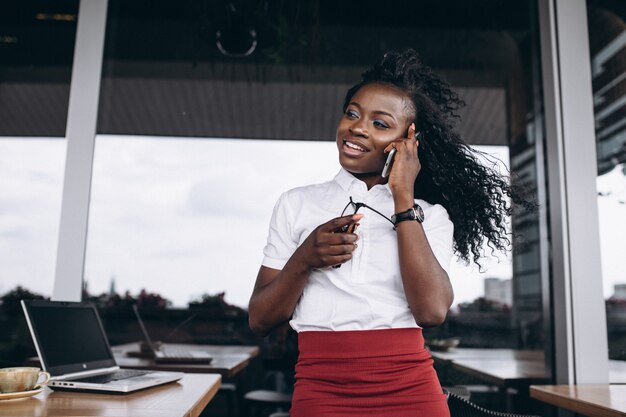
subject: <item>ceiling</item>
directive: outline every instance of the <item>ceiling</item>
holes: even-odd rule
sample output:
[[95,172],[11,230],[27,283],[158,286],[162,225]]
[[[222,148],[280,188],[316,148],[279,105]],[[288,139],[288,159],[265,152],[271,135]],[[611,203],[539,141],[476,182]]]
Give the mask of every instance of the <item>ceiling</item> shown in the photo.
[[[511,141],[512,120],[523,120],[528,111],[525,96],[530,96],[530,28],[533,17],[529,0],[504,2],[493,0],[431,2],[402,0],[395,2],[396,8],[380,7],[379,3],[368,0],[355,9],[347,4],[323,0],[284,2],[264,0],[184,0],[178,1],[110,0],[97,132],[104,134],[312,140],[332,140],[346,89],[358,81],[361,72],[386,50],[415,47],[424,61],[449,81],[468,105],[460,111],[458,130],[467,143],[505,145]],[[37,20],[34,16],[55,14],[48,1],[10,1],[4,5],[0,36],[20,41],[0,44],[0,136],[64,136],[76,21]],[[227,54],[216,44],[219,31],[222,46],[237,54],[257,42],[253,52],[244,57]],[[64,17],[76,14],[78,1],[59,2]],[[249,28],[253,28],[257,37],[253,39]]]

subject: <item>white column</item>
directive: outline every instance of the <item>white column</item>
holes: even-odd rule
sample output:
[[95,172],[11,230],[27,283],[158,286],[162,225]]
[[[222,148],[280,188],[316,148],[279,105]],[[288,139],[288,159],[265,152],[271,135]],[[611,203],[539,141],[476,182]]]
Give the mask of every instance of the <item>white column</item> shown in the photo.
[[66,134],[67,142],[67,150],[55,279],[52,299],[56,300],[71,301],[81,300],[89,206],[91,181],[99,96],[108,0],[81,0],[80,2],[72,73]]
[[548,164],[548,182],[552,244],[552,265],[554,325],[556,383],[608,383],[608,348],[605,307],[603,296],[596,184],[597,168],[593,105],[586,6],[585,0],[540,0],[539,6],[542,58],[542,67],[546,124],[546,149]]

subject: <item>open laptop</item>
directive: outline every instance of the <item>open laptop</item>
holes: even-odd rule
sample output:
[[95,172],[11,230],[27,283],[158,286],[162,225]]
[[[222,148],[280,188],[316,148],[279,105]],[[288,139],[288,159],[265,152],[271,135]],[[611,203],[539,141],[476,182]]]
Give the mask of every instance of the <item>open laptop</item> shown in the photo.
[[152,341],[148,333],[145,325],[135,304],[132,307],[138,320],[142,332],[145,340],[145,345],[149,351],[149,355],[153,358],[156,363],[188,363],[207,364],[211,362],[213,358],[208,352],[188,348],[178,347],[174,348],[166,346],[157,347]]
[[35,346],[44,370],[49,372],[51,376],[48,386],[55,390],[99,391],[117,393],[126,393],[178,380],[185,375],[179,372],[163,372],[123,369],[117,365],[96,309],[92,303],[62,302],[39,300],[21,300],[22,305]]

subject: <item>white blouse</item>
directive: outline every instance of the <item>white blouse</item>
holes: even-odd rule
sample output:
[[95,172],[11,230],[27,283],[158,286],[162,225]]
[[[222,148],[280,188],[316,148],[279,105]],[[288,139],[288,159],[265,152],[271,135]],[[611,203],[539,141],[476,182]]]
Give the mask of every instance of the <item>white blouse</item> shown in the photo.
[[[418,327],[410,311],[403,287],[401,278],[396,234],[391,223],[367,208],[362,206],[358,212],[364,214],[356,233],[360,236],[352,259],[340,267],[319,269],[312,272],[290,322],[295,331],[345,330],[364,330]],[[367,185],[342,168],[333,181],[292,189],[282,194],[274,208],[262,264],[267,267],[281,270],[294,252],[317,226],[339,216],[351,197],[354,202],[362,202],[390,217],[395,212],[392,195],[388,185],[376,185],[367,191]],[[423,227],[432,251],[442,268],[448,272],[453,254],[453,225],[442,205],[432,205],[422,200],[415,199],[423,209],[425,216]],[[349,207],[345,214],[350,214],[354,211]]]

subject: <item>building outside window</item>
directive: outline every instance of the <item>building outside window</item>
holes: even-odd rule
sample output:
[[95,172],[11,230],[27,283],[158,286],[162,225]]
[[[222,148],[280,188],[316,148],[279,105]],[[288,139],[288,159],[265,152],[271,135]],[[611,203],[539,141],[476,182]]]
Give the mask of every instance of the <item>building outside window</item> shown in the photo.
[[[615,361],[626,361],[626,334],[624,325],[626,321],[626,274],[623,267],[623,241],[626,233],[626,169],[626,8],[620,2],[588,0],[587,4],[593,95],[594,105],[597,158],[597,201],[598,205],[602,262],[602,277],[606,306],[609,359]],[[626,382],[622,373],[610,373],[610,383],[621,383]]]

